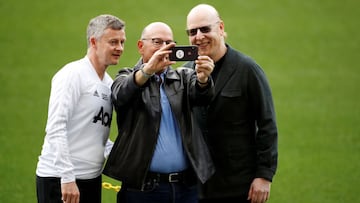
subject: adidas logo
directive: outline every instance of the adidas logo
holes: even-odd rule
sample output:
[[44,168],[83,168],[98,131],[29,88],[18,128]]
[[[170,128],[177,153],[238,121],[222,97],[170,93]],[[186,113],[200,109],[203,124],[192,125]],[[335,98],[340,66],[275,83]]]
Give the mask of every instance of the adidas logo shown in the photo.
[[94,96],[99,97],[99,95],[96,89],[93,95]]

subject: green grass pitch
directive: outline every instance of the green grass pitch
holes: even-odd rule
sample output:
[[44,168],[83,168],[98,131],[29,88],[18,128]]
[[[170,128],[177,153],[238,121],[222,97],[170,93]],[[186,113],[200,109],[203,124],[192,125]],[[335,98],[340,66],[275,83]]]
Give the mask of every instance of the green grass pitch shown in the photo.
[[[162,21],[167,23],[173,28],[175,39],[179,44],[189,44],[185,32],[185,22],[188,11],[199,2],[214,4],[222,15],[228,35],[227,42],[235,48],[252,57],[262,66],[268,77],[273,93],[279,130],[279,167],[272,186],[270,203],[294,203],[313,202],[318,203],[359,202],[360,169],[360,69],[358,60],[360,52],[360,2],[355,0],[338,1],[334,0],[303,1],[291,0],[266,1],[262,0],[163,1],[157,0],[150,1],[114,0],[97,1],[93,0],[79,1],[11,0],[0,3],[0,179],[0,202],[36,202],[35,179],[35,170],[38,156],[43,142],[51,77],[64,64],[82,57],[86,54],[85,29],[90,18],[103,13],[114,14],[125,21],[127,39],[124,53],[118,66],[109,67],[108,71],[113,78],[121,67],[134,65],[139,57],[136,47],[136,42],[144,26],[153,21]],[[113,190],[103,189],[103,202],[115,202],[116,194]],[[111,133],[112,140],[116,137],[116,125],[113,121]],[[117,185],[117,181],[104,177],[104,181]]]

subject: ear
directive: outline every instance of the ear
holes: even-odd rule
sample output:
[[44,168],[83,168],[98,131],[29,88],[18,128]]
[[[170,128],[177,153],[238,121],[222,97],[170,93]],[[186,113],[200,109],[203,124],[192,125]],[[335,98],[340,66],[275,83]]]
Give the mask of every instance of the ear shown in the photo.
[[137,44],[138,50],[138,51],[142,56],[143,52],[143,48],[144,44],[142,40],[138,40]]
[[221,20],[219,23],[219,27],[222,33],[226,32],[223,30],[225,30],[225,26],[223,21]]
[[89,42],[90,40],[90,46],[92,47],[96,47],[96,43],[97,41],[95,37],[90,37]]

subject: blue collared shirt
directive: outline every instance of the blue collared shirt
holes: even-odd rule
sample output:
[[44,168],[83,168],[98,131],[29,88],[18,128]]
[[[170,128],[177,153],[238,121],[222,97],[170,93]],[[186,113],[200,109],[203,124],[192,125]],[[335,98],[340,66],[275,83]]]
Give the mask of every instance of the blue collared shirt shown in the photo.
[[188,160],[182,144],[182,140],[180,130],[171,108],[169,101],[165,92],[164,85],[164,76],[167,72],[159,74],[161,78],[160,93],[161,107],[162,111],[161,118],[159,134],[155,151],[152,160],[150,167],[150,171],[155,172],[164,173],[179,172],[185,170],[188,166]]

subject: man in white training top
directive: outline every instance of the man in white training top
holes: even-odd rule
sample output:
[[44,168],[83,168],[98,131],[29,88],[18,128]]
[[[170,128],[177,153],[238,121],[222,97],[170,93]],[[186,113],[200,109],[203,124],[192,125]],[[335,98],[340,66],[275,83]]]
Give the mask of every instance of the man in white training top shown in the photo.
[[87,53],[85,57],[79,60],[69,63],[59,70],[52,79],[45,139],[36,169],[36,177],[37,197],[39,203],[62,202],[71,203],[88,202],[101,203],[101,174],[104,161],[111,149],[113,143],[109,139],[110,126],[112,117],[111,88],[113,80],[106,72],[108,66],[117,64],[124,50],[125,34],[125,25],[123,21],[113,15],[100,15],[90,20],[87,29]]

